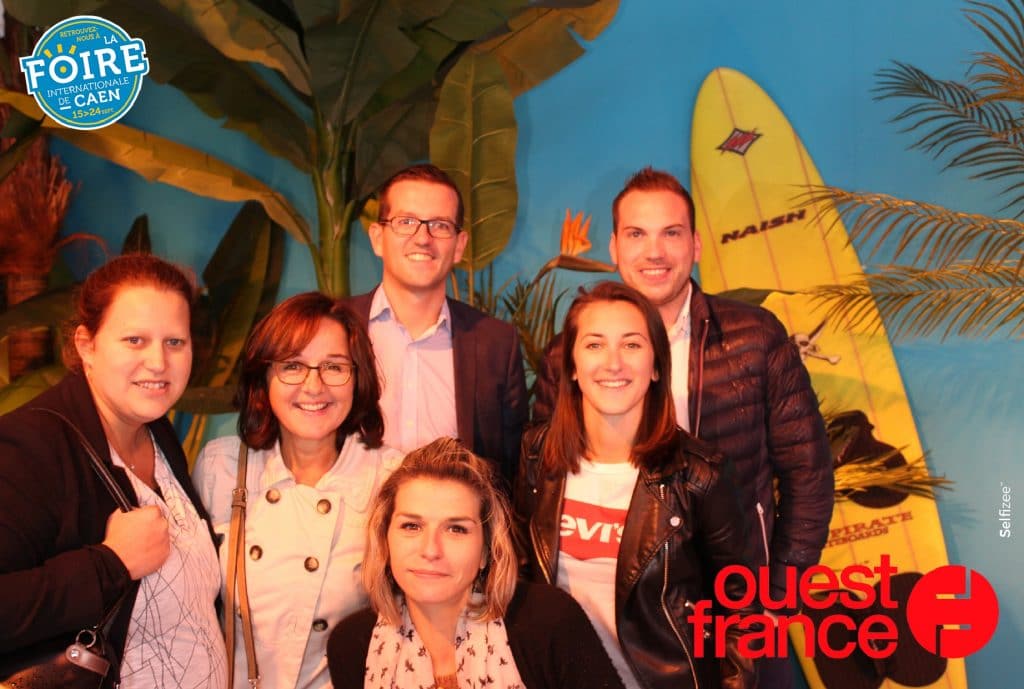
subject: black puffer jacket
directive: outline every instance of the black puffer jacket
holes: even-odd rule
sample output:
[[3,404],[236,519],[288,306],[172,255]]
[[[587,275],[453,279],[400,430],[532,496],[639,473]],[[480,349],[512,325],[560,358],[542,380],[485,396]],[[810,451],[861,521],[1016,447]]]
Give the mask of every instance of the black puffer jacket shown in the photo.
[[[615,587],[615,615],[618,639],[624,655],[642,686],[651,689],[719,688],[744,689],[754,686],[754,662],[740,655],[737,646],[741,632],[736,625],[728,627],[725,658],[714,660],[714,638],[705,636],[701,656],[694,652],[694,627],[686,620],[698,600],[711,600],[713,614],[736,614],[744,616],[761,612],[758,606],[725,611],[713,598],[714,577],[725,565],[750,565],[743,558],[743,522],[736,519],[735,489],[720,457],[713,454],[710,447],[679,430],[677,444],[654,469],[641,468],[627,512],[618,553]],[[566,474],[553,475],[543,470],[539,450],[547,426],[531,429],[523,438],[523,451],[514,493],[517,542],[527,562],[527,577],[557,585],[560,527]],[[739,601],[746,589],[736,578],[727,578],[725,590],[730,599]]]
[[[775,316],[763,308],[705,294],[691,281],[691,336],[689,366],[689,409],[692,434],[711,444],[732,462],[740,507],[754,528],[747,537],[745,555],[756,566],[770,565],[773,597],[779,599],[785,590],[785,565],[794,566],[800,572],[819,561],[832,512],[834,480],[828,440],[809,377],[796,348]],[[546,422],[550,417],[557,393],[562,347],[561,335],[551,341],[537,378],[533,423]],[[776,504],[772,485],[777,477],[779,498]]]

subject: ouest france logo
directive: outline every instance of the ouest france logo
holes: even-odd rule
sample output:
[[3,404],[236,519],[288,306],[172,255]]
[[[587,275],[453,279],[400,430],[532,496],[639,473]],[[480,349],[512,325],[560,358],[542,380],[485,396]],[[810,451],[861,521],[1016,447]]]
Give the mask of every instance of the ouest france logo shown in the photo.
[[[786,567],[786,594],[781,600],[771,597],[768,568],[762,566],[756,575],[747,568],[733,565],[723,568],[715,579],[714,595],[720,606],[734,613],[712,614],[709,599],[698,602],[686,620],[695,627],[694,655],[724,657],[730,627],[742,631],[738,651],[747,658],[788,656],[787,629],[796,623],[805,631],[804,655],[813,659],[818,652],[831,659],[847,658],[857,650],[872,659],[885,659],[892,655],[902,641],[899,629],[908,629],[915,642],[932,654],[944,658],[960,658],[976,652],[986,644],[996,630],[999,614],[998,600],[990,583],[979,572],[951,564],[901,581],[888,555],[882,555],[878,566],[852,565],[837,572],[823,565],[815,565],[799,575],[793,567]],[[807,614],[770,616],[763,614],[739,615],[734,612],[753,605],[772,612],[802,607]],[[728,577],[741,577],[743,595],[732,599],[725,589]],[[833,626],[842,629],[842,634],[830,634]],[[843,641],[835,645],[837,636]]]
[[139,95],[144,77],[150,70],[143,39],[133,38],[117,24],[97,16],[79,15],[62,21],[52,27],[41,37],[31,56],[20,58],[20,67],[25,76],[28,94],[33,95],[40,108],[55,121],[67,127],[82,130],[98,129],[116,122],[128,112]]

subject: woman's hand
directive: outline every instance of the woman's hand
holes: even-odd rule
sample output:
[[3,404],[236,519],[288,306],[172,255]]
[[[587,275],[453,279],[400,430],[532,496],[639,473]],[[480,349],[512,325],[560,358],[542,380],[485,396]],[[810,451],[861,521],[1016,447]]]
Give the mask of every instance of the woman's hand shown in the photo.
[[167,521],[158,507],[150,505],[126,512],[115,510],[108,519],[105,536],[103,543],[115,553],[126,567],[132,580],[137,580],[159,569],[169,556],[170,550],[170,539]]

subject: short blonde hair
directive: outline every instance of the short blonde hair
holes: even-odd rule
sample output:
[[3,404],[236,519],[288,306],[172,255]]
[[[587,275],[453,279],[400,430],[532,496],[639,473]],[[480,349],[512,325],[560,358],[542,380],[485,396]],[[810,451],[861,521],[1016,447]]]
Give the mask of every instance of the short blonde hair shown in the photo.
[[470,614],[483,622],[502,618],[514,592],[517,576],[517,561],[511,535],[509,506],[506,498],[495,486],[495,473],[491,463],[470,452],[461,442],[453,438],[440,438],[408,454],[399,468],[388,477],[374,500],[368,525],[367,544],[362,571],[363,582],[373,609],[388,622],[396,626],[401,623],[401,591],[391,571],[387,536],[394,509],[398,489],[408,481],[421,478],[459,482],[472,490],[481,500],[481,522],[484,528],[484,548],[489,557],[482,573],[482,602],[470,603]]

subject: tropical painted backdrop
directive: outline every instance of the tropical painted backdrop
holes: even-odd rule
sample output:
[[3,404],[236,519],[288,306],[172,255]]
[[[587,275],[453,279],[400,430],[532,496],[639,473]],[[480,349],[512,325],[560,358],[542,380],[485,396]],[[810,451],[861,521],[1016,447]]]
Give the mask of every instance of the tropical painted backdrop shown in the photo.
[[[649,163],[689,181],[690,127],[697,90],[710,70],[721,65],[738,69],[755,79],[781,107],[803,139],[826,184],[850,190],[869,190],[971,212],[999,215],[1005,202],[999,182],[971,179],[968,169],[943,170],[944,162],[910,146],[918,139],[890,121],[906,104],[874,98],[881,70],[903,61],[942,79],[961,79],[973,52],[991,48],[984,35],[965,18],[961,0],[922,0],[846,2],[732,0],[728,2],[623,1],[606,28],[580,40],[586,49],[546,80],[514,93],[516,210],[513,229],[488,278],[496,287],[517,276],[527,281],[559,250],[567,208],[590,216],[588,258],[606,262],[611,200],[629,173]],[[970,683],[978,687],[1004,686],[1024,669],[1018,641],[1024,634],[1024,507],[1024,395],[1024,346],[1018,335],[999,332],[986,339],[924,337],[899,341],[894,348],[931,468],[954,482],[952,491],[939,493],[938,505],[951,561],[979,569],[993,584],[1002,604],[1000,627],[987,647],[967,660]],[[68,165],[68,177],[76,186],[61,234],[93,233],[117,251],[137,216],[147,214],[153,251],[203,271],[242,204],[211,200],[164,184],[146,182],[136,174],[55,139],[50,148]],[[312,229],[325,211],[301,162],[270,156],[244,132],[224,127],[178,90],[150,79],[125,123],[213,155],[279,192]],[[291,234],[282,236],[279,297],[317,287],[319,277],[309,250]],[[348,281],[353,294],[367,290],[379,280],[380,268],[358,223],[352,223]],[[62,250],[68,264],[80,275],[102,258],[95,242],[77,242]],[[1015,516],[1012,538],[1001,538],[996,514],[1004,486],[1011,487]],[[596,276],[558,271],[556,288],[569,288]],[[229,432],[233,419],[220,416],[206,434]],[[870,261],[883,263],[893,254],[891,243]]]

